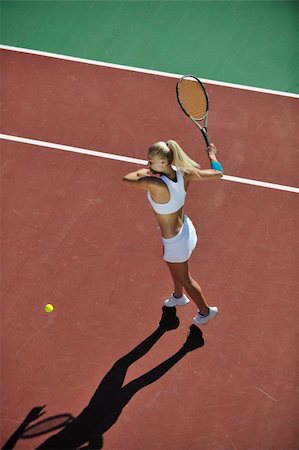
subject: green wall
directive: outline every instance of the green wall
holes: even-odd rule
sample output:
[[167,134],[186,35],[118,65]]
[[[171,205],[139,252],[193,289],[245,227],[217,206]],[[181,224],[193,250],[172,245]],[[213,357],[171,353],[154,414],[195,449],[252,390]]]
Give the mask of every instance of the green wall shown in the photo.
[[295,1],[78,1],[41,1],[2,1],[2,22],[1,43],[11,45],[127,65],[182,74],[193,73],[205,78],[291,92],[299,93],[298,43],[299,39],[299,2]]

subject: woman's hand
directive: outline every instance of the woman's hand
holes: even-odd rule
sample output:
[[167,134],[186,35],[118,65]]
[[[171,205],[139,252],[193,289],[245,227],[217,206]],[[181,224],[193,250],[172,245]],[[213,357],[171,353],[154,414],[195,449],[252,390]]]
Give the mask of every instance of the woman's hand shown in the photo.
[[217,161],[216,157],[217,151],[217,150],[216,146],[212,143],[207,148],[208,155],[211,161]]
[[142,168],[137,171],[137,176],[141,178],[146,176],[150,176],[152,175],[149,169],[145,168]]

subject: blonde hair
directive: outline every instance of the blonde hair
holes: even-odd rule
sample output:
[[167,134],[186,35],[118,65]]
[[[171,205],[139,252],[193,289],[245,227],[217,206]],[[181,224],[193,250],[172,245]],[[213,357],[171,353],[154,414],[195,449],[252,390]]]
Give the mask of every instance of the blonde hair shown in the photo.
[[182,171],[187,173],[191,172],[196,167],[200,167],[198,163],[191,159],[184,151],[176,141],[172,140],[168,140],[167,142],[160,141],[154,144],[150,147],[148,151],[148,155],[155,156],[159,156],[166,159],[169,165],[174,164],[176,168]]

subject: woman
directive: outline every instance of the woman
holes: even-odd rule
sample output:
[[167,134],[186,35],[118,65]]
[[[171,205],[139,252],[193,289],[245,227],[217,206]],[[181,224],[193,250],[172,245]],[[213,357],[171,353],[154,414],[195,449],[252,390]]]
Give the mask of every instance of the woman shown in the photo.
[[193,320],[196,325],[203,325],[216,316],[219,308],[208,306],[199,285],[191,276],[189,271],[188,262],[197,242],[197,237],[195,229],[190,219],[183,212],[186,192],[191,182],[219,179],[223,176],[223,169],[216,157],[217,150],[213,143],[206,149],[211,162],[211,169],[200,169],[198,164],[189,157],[175,141],[170,140],[166,142],[157,142],[148,149],[148,163],[149,169],[143,168],[126,175],[123,180],[135,188],[147,191],[147,196],[157,218],[162,234],[162,240],[164,248],[163,258],[169,267],[174,283],[174,292],[165,302],[166,306],[170,307],[186,305],[189,301],[183,290],[183,288],[195,303],[198,309],[198,313]]

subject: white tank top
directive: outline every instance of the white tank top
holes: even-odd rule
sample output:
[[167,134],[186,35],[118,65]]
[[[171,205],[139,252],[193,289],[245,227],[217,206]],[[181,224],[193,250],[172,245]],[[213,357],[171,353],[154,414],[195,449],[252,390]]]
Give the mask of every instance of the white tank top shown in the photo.
[[183,172],[177,170],[176,173],[177,182],[170,180],[166,175],[161,175],[160,178],[167,186],[169,190],[170,194],[170,200],[166,203],[162,204],[154,202],[149,191],[147,191],[147,195],[148,199],[152,206],[155,212],[159,214],[170,214],[176,212],[184,205],[185,201],[186,193],[184,185],[184,179]]

